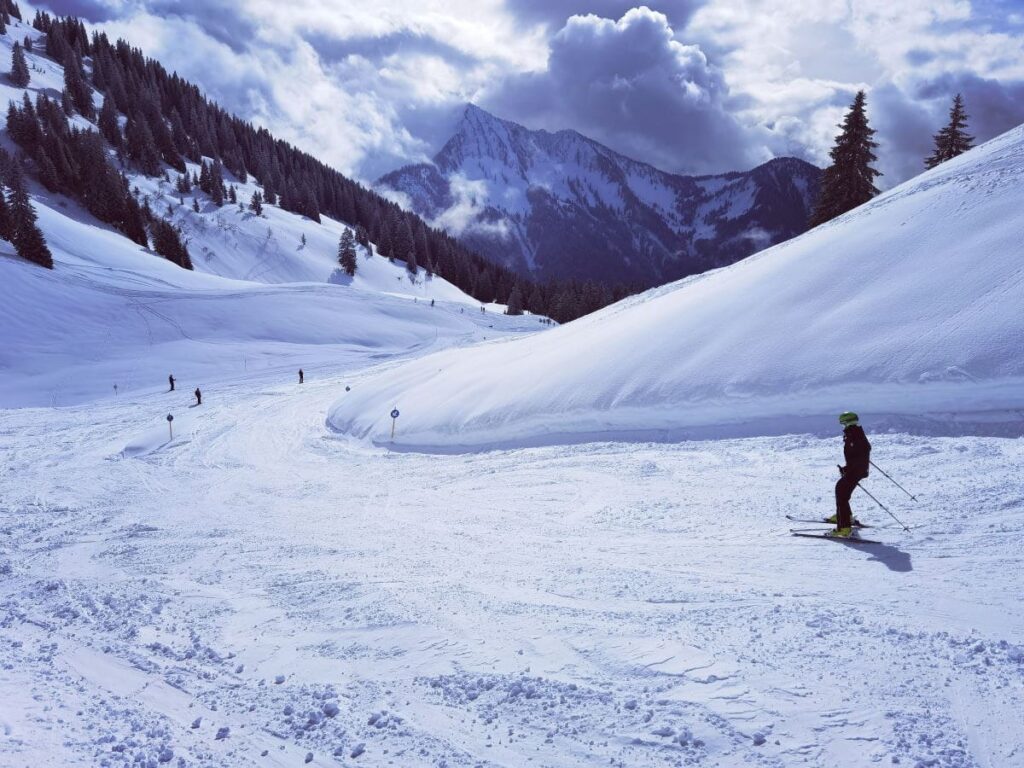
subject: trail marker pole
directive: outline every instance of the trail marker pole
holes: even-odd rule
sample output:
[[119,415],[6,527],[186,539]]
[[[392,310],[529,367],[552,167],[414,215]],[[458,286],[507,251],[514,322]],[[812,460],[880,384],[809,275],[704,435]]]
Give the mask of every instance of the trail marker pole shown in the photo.
[[391,442],[394,438],[397,419],[400,414],[399,410],[395,407],[391,412],[391,417],[393,421],[392,425],[391,436]]
[[168,423],[169,429],[169,436],[171,441],[173,441],[173,426],[172,426],[174,415],[168,414],[166,418]]

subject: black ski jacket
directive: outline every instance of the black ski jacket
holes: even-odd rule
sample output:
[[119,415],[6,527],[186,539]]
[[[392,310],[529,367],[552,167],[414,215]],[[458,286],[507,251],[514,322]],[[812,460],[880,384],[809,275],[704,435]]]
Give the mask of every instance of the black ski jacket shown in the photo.
[[867,477],[869,473],[869,466],[871,446],[862,427],[858,425],[852,425],[844,429],[844,455],[846,463],[844,470],[844,475],[851,475],[859,477]]

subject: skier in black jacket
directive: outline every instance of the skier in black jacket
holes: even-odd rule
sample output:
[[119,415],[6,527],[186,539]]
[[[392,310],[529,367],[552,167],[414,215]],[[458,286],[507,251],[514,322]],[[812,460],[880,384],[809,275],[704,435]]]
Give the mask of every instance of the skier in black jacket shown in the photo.
[[859,482],[869,475],[871,445],[859,423],[859,417],[854,412],[845,412],[838,418],[844,429],[844,457],[847,464],[839,468],[842,475],[835,488],[837,511],[835,520],[836,528],[827,535],[845,538],[852,536],[853,516],[850,504],[850,499]]

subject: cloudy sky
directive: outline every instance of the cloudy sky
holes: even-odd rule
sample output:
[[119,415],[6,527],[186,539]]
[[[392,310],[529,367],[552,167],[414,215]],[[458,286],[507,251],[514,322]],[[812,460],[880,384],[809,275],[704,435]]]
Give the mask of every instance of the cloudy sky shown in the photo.
[[533,128],[575,129],[623,153],[673,172],[699,173],[746,169],[775,155],[792,154],[824,166],[837,123],[858,88],[868,89],[871,122],[878,130],[885,187],[919,172],[933,133],[945,119],[952,94],[964,92],[974,134],[984,140],[1024,121],[1024,0],[652,0],[647,6],[615,0],[290,0],[36,0],[28,5],[78,15],[139,47],[199,85],[227,108],[268,128],[342,170],[369,182],[403,163],[428,159],[449,136],[466,101]]

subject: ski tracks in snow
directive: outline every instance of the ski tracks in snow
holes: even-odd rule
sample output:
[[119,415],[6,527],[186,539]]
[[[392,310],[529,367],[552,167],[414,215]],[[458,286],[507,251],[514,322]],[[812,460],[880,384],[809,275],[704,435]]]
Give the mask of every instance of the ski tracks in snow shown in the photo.
[[[1024,453],[1020,440],[876,437],[876,457],[921,493],[920,507],[904,506],[877,477],[870,489],[925,529],[877,532],[889,545],[880,553],[788,537],[785,513],[811,514],[829,509],[838,442],[800,436],[671,445],[600,444],[455,456],[423,456],[370,449],[325,431],[322,416],[340,389],[335,381],[223,388],[204,405],[187,437],[134,459],[120,458],[120,448],[145,426],[133,401],[71,409],[4,412],[2,437],[9,488],[0,511],[0,691],[0,762],[129,765],[137,759],[213,765],[320,765],[812,765],[917,764],[951,768],[1022,765],[1016,727],[1024,699],[1019,532],[1024,506],[1012,475]],[[880,526],[888,519],[859,498],[857,513]]]

